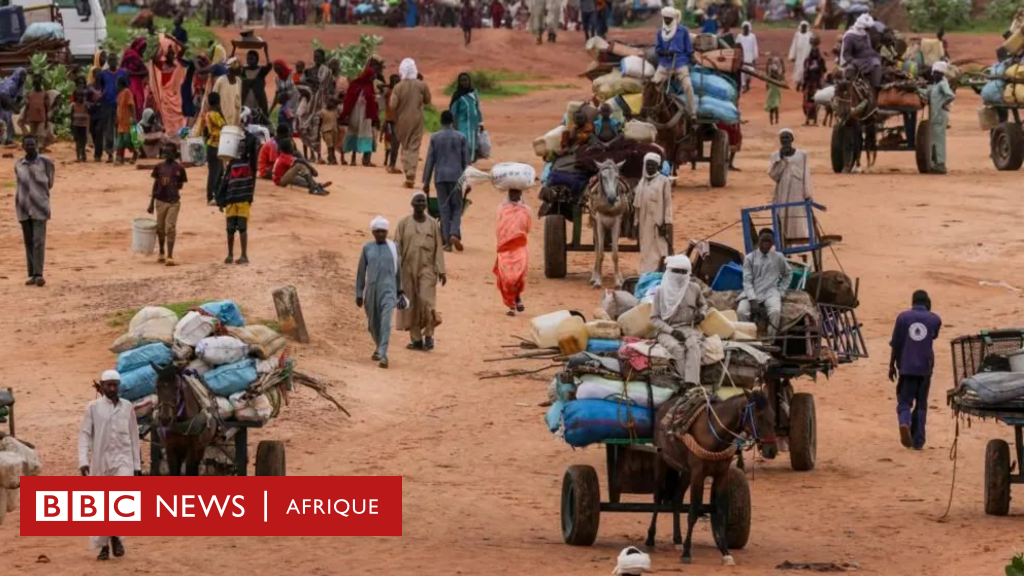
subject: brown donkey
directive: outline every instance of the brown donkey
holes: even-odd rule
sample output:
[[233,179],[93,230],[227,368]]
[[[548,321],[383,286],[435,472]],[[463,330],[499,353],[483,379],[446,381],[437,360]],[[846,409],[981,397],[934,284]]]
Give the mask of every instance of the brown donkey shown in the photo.
[[[711,516],[712,535],[721,554],[723,565],[734,565],[734,560],[729,553],[726,522],[726,511],[728,507],[726,479],[739,446],[748,442],[771,443],[775,441],[774,429],[775,415],[767,396],[761,391],[746,391],[725,401],[713,397],[698,411],[686,430],[673,430],[664,424],[665,418],[685,397],[677,396],[660,407],[655,418],[654,443],[661,457],[656,469],[656,506],[671,497],[674,528],[674,543],[679,544],[679,505],[688,487],[690,494],[688,526],[681,557],[682,562],[691,563],[691,552],[692,534],[703,504],[705,478],[712,477],[711,502],[713,509]],[[678,489],[673,490],[664,482],[669,475],[664,464],[679,472]],[[653,546],[656,529],[657,511],[656,507],[648,533],[647,546]]]
[[[166,451],[169,475],[180,476],[182,464],[185,463],[185,476],[199,476],[199,467],[207,447],[214,439],[218,428],[217,419],[202,407],[188,383],[178,374],[174,365],[170,364],[163,367],[153,366],[158,375],[156,389],[158,401],[154,411],[154,419]],[[154,469],[153,473],[159,474],[159,469]]]

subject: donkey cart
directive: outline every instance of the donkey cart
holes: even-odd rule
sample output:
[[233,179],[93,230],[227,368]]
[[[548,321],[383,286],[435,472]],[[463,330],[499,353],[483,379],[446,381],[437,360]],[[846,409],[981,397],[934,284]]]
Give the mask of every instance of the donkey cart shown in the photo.
[[[200,475],[231,476],[246,476],[249,462],[248,439],[248,428],[263,428],[263,423],[252,421],[227,420],[222,423],[223,428],[222,437],[227,440],[210,445],[207,449],[201,464]],[[282,441],[264,440],[257,444],[255,463],[255,476],[286,476],[285,446]],[[166,460],[159,431],[156,426],[151,426],[148,431],[143,431],[144,436],[147,432],[150,440],[150,463],[149,476],[168,475]]]
[[1009,368],[1007,357],[1020,351],[1024,346],[1024,329],[1009,329],[996,331],[984,331],[977,335],[963,336],[954,339],[951,344],[952,350],[954,388],[947,392],[947,401],[957,417],[963,415],[984,419],[990,418],[1012,427],[1014,431],[1014,448],[1012,453],[1017,463],[1011,463],[1011,451],[1009,443],[1002,439],[989,439],[985,451],[984,510],[987,515],[1004,516],[1009,513],[1011,485],[1024,483],[1024,432],[1024,397],[1020,396],[995,402],[986,401],[968,386],[963,385],[964,380],[984,372],[1006,372]]
[[1024,163],[1024,131],[1022,131],[1019,109],[1020,105],[997,105],[985,104],[986,113],[994,113],[998,123],[990,131],[990,156],[996,169],[1000,171],[1018,171]]
[[[654,503],[622,502],[622,494],[655,495],[655,466],[659,457],[649,438],[633,440],[605,440],[608,500],[602,501],[597,471],[589,465],[573,465],[568,467],[563,478],[561,497],[561,520],[563,539],[566,544],[577,546],[590,546],[596,541],[601,513],[637,513],[674,512],[671,502]],[[733,466],[729,470],[726,483],[726,537],[729,549],[742,549],[749,541],[751,525],[751,496],[748,482],[742,471]],[[700,505],[700,514],[710,514],[715,510],[711,503]],[[678,505],[678,513],[689,513],[690,503]],[[677,480],[679,475],[669,472],[666,482]]]
[[833,128],[830,151],[832,170],[836,173],[849,173],[858,164],[862,152],[869,149],[868,139],[877,140],[873,150],[880,152],[899,151],[914,151],[918,173],[926,174],[932,171],[931,143],[928,120],[923,120],[915,125],[917,113],[922,109],[913,107],[879,107],[873,115],[863,121],[850,118],[840,120]]

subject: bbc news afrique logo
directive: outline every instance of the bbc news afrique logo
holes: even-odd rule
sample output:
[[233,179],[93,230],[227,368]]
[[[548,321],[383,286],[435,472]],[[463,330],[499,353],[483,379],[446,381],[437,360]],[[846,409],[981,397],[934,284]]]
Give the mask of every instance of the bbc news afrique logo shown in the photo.
[[141,521],[141,491],[36,491],[35,521],[90,521],[94,522],[115,521]]

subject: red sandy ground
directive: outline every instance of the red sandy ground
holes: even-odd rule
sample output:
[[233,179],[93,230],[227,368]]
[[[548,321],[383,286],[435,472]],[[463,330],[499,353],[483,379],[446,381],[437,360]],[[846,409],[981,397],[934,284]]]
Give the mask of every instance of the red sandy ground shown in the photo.
[[[404,537],[352,539],[302,538],[128,539],[128,557],[101,566],[105,574],[348,574],[607,574],[623,546],[642,543],[649,517],[605,514],[595,546],[575,549],[562,544],[559,523],[560,484],[565,466],[585,462],[604,472],[603,450],[571,450],[543,429],[544,378],[478,380],[474,373],[497,366],[482,363],[528,329],[528,317],[506,318],[493,283],[493,222],[500,194],[481,187],[465,220],[466,252],[447,256],[450,283],[438,292],[445,321],[431,355],[408,353],[402,333],[394,336],[391,370],[381,371],[372,364],[363,313],[352,304],[356,258],[370,219],[380,212],[395,222],[408,212],[408,192],[381,169],[323,167],[322,173],[337,184],[326,199],[260,184],[253,213],[250,267],[224,266],[224,217],[204,202],[205,169],[190,170],[179,227],[178,268],[168,269],[128,253],[131,218],[143,216],[151,183],[146,172],[103,165],[74,165],[70,147],[56,147],[57,170],[45,289],[25,288],[21,237],[12,212],[14,184],[10,176],[0,184],[9,209],[0,221],[0,239],[8,249],[0,253],[0,348],[6,352],[2,380],[17,390],[20,434],[39,446],[47,475],[76,474],[75,438],[92,379],[114,362],[106,348],[119,332],[108,324],[111,314],[147,304],[227,296],[243,304],[251,318],[272,318],[271,289],[294,282],[302,297],[313,343],[295,348],[301,369],[340,382],[334,389],[355,417],[347,419],[309,392],[299,392],[277,420],[255,436],[286,441],[290,475],[403,475]],[[986,423],[963,429],[950,522],[938,523],[950,492],[954,425],[942,394],[951,384],[947,338],[985,328],[1020,325],[1021,293],[978,284],[997,280],[1024,287],[1024,275],[1013,264],[1024,248],[1018,173],[998,173],[988,159],[988,136],[976,126],[977,97],[961,90],[949,132],[950,176],[917,175],[911,153],[883,153],[873,174],[832,175],[828,162],[829,129],[801,127],[798,95],[785,93],[782,124],[795,127],[797,144],[811,153],[816,199],[829,207],[823,226],[845,238],[836,251],[846,271],[861,280],[860,310],[872,358],[841,369],[831,381],[799,381],[798,388],[817,396],[819,465],[813,473],[793,473],[785,458],[758,466],[753,476],[753,533],[747,549],[736,552],[737,568],[722,568],[705,521],[696,528],[694,574],[766,574],[783,561],[855,561],[871,574],[995,575],[1022,544],[1020,505],[1006,518],[986,517],[982,508],[983,444],[991,437],[1010,438],[1009,428]],[[393,68],[402,57],[413,56],[443,105],[442,87],[461,69],[504,69],[548,77],[553,84],[573,86],[483,104],[497,159],[533,162],[530,141],[556,124],[567,100],[587,95],[588,85],[575,76],[588,64],[579,34],[561,35],[559,44],[537,47],[526,33],[481,30],[468,50],[457,30],[372,30],[387,37],[382,52]],[[778,130],[765,122],[762,84],[744,102],[744,150],[725,190],[709,189],[707,169],[682,170],[674,197],[677,246],[737,221],[739,208],[769,202],[773,189],[765,172]],[[901,449],[896,433],[893,386],[885,379],[890,325],[916,288],[926,288],[945,322],[933,385],[928,448],[921,453]],[[84,538],[20,538],[16,514],[0,528],[0,559],[10,575],[92,574],[98,568]],[[592,255],[572,255],[569,279],[543,279],[539,226],[531,237],[531,267],[526,302],[530,315],[570,307],[590,312],[599,297],[586,283]],[[309,59],[311,37],[330,45],[355,40],[359,28],[271,30],[272,56]],[[998,43],[997,37],[952,37],[953,53],[988,58]],[[653,567],[682,573],[664,518]],[[790,32],[762,32],[762,50],[786,51]],[[739,245],[739,229],[731,228],[719,239]],[[648,39],[650,31],[632,31],[621,38]],[[2,159],[0,173],[12,174],[12,159]],[[635,271],[635,256],[625,256],[624,269]],[[525,200],[535,209],[535,190]]]

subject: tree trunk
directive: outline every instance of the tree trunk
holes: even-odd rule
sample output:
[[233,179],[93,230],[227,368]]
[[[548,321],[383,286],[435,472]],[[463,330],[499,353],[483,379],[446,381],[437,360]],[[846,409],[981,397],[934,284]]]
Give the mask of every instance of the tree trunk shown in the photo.
[[279,322],[283,333],[299,343],[309,343],[309,338],[295,286],[286,286],[273,291],[273,298]]

